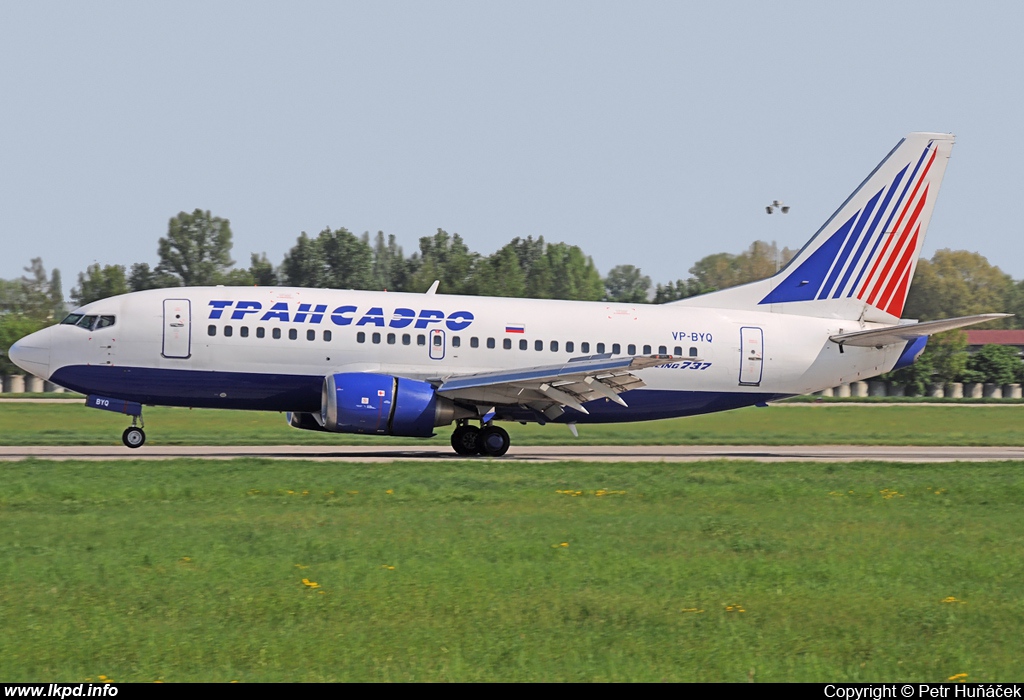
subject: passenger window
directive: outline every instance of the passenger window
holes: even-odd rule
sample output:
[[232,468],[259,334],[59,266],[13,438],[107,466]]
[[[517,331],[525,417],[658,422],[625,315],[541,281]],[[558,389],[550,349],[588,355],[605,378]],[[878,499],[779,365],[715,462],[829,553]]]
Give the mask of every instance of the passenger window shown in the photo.
[[411,335],[409,334],[403,334],[402,339],[402,344],[407,346],[411,344]]
[[323,340],[329,343],[332,339],[332,331],[328,330],[324,330],[323,333]]
[[417,337],[417,345],[420,346],[425,346],[426,344],[426,336],[423,334],[418,334]]
[[366,337],[365,332],[360,331],[359,333],[358,331],[356,337],[357,343],[365,343]]
[[372,343],[375,344],[380,344],[381,340],[381,334],[378,332],[374,332],[372,335]]
[[673,354],[676,356],[681,356],[682,354],[682,347],[680,346],[676,346],[673,350]]
[[629,344],[627,347],[627,354],[630,355],[635,355],[636,353],[636,345],[634,344]]
[[612,354],[618,355],[621,352],[621,348],[620,344],[616,343],[612,345]]
[[461,346],[461,340],[459,336],[452,336],[451,342],[453,348],[457,348]]
[[542,340],[535,340],[535,351],[542,351],[543,349],[543,345],[544,345]]
[[574,342],[572,341],[566,341],[565,346],[566,351],[570,353],[574,352],[575,346]]
[[697,357],[698,355],[698,351],[696,347],[690,347],[689,350],[689,356],[692,357]]
[[265,328],[263,327],[257,327],[256,332],[256,337],[261,339],[265,337]]
[[208,326],[208,335],[211,336],[216,336],[216,326],[212,324]]
[[519,344],[519,349],[522,350],[527,350],[528,346],[528,341],[525,339],[520,339]]
[[272,331],[272,335],[273,339],[281,339],[282,336],[280,328],[273,328]]
[[604,354],[605,352],[605,344],[603,343],[597,343],[596,350],[597,354]]
[[510,338],[504,338],[503,341],[503,349],[508,350],[512,349],[512,342]]
[[581,352],[585,353],[589,353],[590,351],[590,346],[589,342],[582,342],[581,345]]
[[224,327],[223,335],[226,337],[231,337],[233,334],[233,327],[229,325],[228,325]]
[[668,355],[667,346],[659,346],[659,349],[658,354],[661,355]]
[[289,329],[288,336],[290,340],[296,340],[297,338],[297,329],[291,328],[293,329]]
[[388,333],[387,336],[386,341],[387,339],[387,344],[392,345],[396,344],[397,337],[396,334],[392,333]]
[[559,347],[559,342],[555,340],[551,340],[549,346],[551,352],[557,352]]
[[486,344],[488,349],[495,349],[496,346],[494,338],[487,338]]
[[246,339],[249,335],[249,330],[247,326],[244,326],[240,327],[240,336]]
[[443,343],[443,337],[441,334],[437,334],[432,337],[433,345],[436,347],[440,347]]
[[650,345],[644,345],[643,348],[643,353],[641,353],[645,355],[649,355],[652,353],[652,349]]
[[306,336],[308,341],[314,341],[316,336],[315,330],[313,329],[307,329],[307,333]]
[[470,347],[473,348],[478,348],[479,346],[479,341],[478,337],[471,337],[470,342]]

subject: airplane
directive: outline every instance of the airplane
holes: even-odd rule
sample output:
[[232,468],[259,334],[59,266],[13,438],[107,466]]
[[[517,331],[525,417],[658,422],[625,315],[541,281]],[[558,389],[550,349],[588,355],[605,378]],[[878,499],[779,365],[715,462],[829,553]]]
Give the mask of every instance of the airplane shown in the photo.
[[455,424],[450,441],[457,454],[501,457],[511,442],[500,421],[567,424],[575,435],[579,424],[665,419],[758,405],[878,375],[914,363],[931,334],[1007,316],[993,313],[920,323],[900,318],[955,137],[951,134],[912,133],[900,141],[782,270],[767,279],[662,305],[444,295],[434,285],[424,294],[283,287],[206,287],[153,289],[113,297],[80,306],[59,323],[16,341],[7,354],[23,370],[87,396],[86,406],[128,414],[133,420],[121,437],[129,449],[145,444],[142,405],[279,411],[295,429],[428,438],[439,427]]

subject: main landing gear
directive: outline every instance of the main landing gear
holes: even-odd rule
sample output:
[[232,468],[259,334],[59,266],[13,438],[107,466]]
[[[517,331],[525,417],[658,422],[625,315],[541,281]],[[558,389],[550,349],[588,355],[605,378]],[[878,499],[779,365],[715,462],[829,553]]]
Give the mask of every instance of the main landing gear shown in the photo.
[[124,445],[130,448],[139,448],[145,443],[146,437],[143,429],[144,423],[140,425],[141,419],[141,412],[139,416],[132,416],[132,425],[125,430],[122,435],[122,441]]
[[492,423],[485,424],[480,428],[470,425],[465,421],[461,421],[453,432],[451,439],[452,448],[460,455],[467,456],[479,454],[485,456],[498,457],[502,456],[508,451],[510,444],[509,434],[502,428]]

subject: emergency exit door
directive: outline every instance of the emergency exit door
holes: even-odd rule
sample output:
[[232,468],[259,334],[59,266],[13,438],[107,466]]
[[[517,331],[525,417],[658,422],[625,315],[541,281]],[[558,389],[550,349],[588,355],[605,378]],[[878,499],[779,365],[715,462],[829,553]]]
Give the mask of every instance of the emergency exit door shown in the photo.
[[758,386],[762,380],[763,370],[763,330],[758,327],[742,327],[740,331],[741,335],[741,359],[739,385]]

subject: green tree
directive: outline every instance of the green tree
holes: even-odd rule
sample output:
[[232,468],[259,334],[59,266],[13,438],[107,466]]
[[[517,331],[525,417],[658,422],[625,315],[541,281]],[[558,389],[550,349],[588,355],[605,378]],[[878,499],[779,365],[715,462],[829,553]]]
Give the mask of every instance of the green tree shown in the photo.
[[344,228],[333,230],[326,228],[314,238],[310,238],[305,232],[301,233],[295,245],[284,258],[281,267],[282,281],[288,285],[315,288],[356,289],[373,289],[373,253],[366,238],[360,239]]
[[650,277],[642,274],[640,269],[632,265],[617,265],[610,270],[604,281],[606,293],[606,300],[615,302],[628,303],[647,303],[651,282]]
[[383,231],[378,231],[373,247],[373,289],[399,291],[408,291],[407,287],[409,280],[409,264],[404,255],[403,250],[398,244],[394,234],[388,235],[386,239]]
[[76,306],[81,306],[90,302],[126,293],[129,289],[124,266],[120,265],[106,265],[101,267],[97,262],[88,266],[86,271],[78,274],[78,285],[72,289],[71,298]]
[[141,291],[151,289],[173,288],[181,286],[181,280],[172,274],[153,270],[148,263],[136,263],[131,266],[127,279],[130,291]]
[[156,269],[157,274],[165,273],[178,278],[183,286],[213,285],[223,283],[234,263],[231,258],[232,234],[228,220],[212,216],[210,212],[197,209],[190,214],[181,212],[169,221],[168,235],[160,239],[158,245],[159,262]]
[[545,254],[551,275],[550,298],[597,301],[604,298],[604,284],[591,258],[585,255],[579,247],[557,242],[546,247]]
[[249,272],[255,285],[260,286],[274,286],[278,284],[278,278],[273,266],[267,258],[265,252],[258,255],[255,253],[251,253]]
[[674,282],[670,282],[665,285],[658,284],[656,287],[653,303],[658,304],[666,303],[714,291],[712,288],[706,288],[697,280],[691,277],[685,280],[680,279]]
[[793,257],[796,251],[785,248],[780,250],[775,242],[755,241],[747,250],[738,255],[723,252],[710,255],[696,262],[689,271],[699,288],[710,291],[724,289],[770,277]]
[[1015,382],[1020,372],[1021,359],[1017,350],[1012,347],[993,344],[987,344],[968,358],[965,376],[966,381],[987,382],[1003,385]]
[[14,342],[52,323],[52,321],[31,318],[23,314],[14,312],[0,314],[0,374],[22,374],[23,370],[10,361],[7,351]]
[[410,280],[411,291],[425,291],[436,280],[440,280],[439,292],[449,294],[470,294],[475,292],[474,268],[480,258],[479,254],[471,251],[458,233],[451,235],[439,228],[433,237],[421,237],[419,242],[420,246],[419,266]]
[[526,281],[526,276],[513,246],[510,244],[503,247],[490,256],[478,262],[474,270],[475,281],[473,285],[475,293],[487,296],[514,297],[523,297],[528,295]]
[[[930,260],[919,260],[915,276],[908,295],[904,316],[924,320],[931,320],[982,313],[1002,311],[1010,307],[1014,298],[1014,287],[1012,279],[978,253],[944,249],[936,252]],[[1009,321],[994,321],[984,327],[1007,327]]]
[[60,272],[56,268],[49,277],[40,258],[33,258],[29,266],[24,268],[27,274],[14,283],[7,291],[12,295],[5,303],[10,305],[5,308],[34,320],[45,321],[61,320],[65,314]]
[[930,338],[924,354],[929,358],[929,362],[933,369],[935,381],[945,383],[956,382],[960,381],[966,368],[968,356],[967,349],[967,334],[961,330],[954,330],[935,335]]

